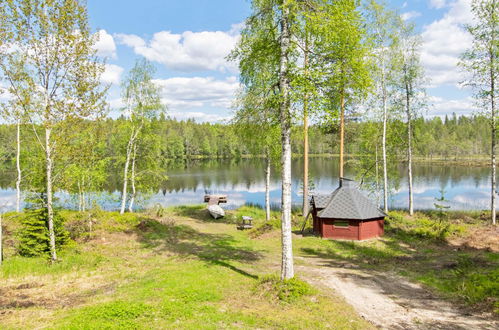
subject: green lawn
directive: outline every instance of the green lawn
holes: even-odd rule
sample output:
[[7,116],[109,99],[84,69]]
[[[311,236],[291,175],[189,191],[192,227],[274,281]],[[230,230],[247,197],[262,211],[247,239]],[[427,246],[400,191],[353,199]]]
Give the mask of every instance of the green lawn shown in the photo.
[[[212,221],[200,206],[163,210],[161,222],[156,220],[157,210],[148,215],[120,215],[116,213],[98,212],[92,215],[95,221],[91,235],[80,229],[85,226],[85,217],[73,212],[63,212],[79,241],[59,253],[61,261],[53,265],[41,258],[25,258],[13,255],[12,246],[8,247],[6,260],[0,271],[0,324],[7,329],[53,328],[57,329],[154,328],[218,329],[223,328],[285,328],[296,329],[311,328],[364,329],[372,327],[357,315],[342,299],[312,289],[303,291],[300,283],[293,300],[279,300],[282,289],[269,285],[268,274],[277,273],[279,268],[279,240],[273,237],[265,240],[248,238],[248,233],[236,230],[229,216],[221,222]],[[7,225],[13,227],[16,221],[12,216]]]

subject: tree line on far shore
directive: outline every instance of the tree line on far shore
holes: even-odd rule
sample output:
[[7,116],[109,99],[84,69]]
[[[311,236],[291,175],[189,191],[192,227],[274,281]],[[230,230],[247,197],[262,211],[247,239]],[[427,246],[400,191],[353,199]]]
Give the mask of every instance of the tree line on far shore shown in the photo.
[[[164,116],[152,119],[153,124],[150,128],[158,143],[158,160],[193,159],[205,158],[212,159],[240,158],[255,155],[238,133],[240,128],[230,123],[198,123],[194,119],[180,121]],[[414,120],[415,138],[414,152],[415,156],[429,158],[455,158],[473,156],[483,156],[488,154],[490,143],[490,131],[482,129],[487,123],[487,118],[483,116],[452,116],[428,118],[419,117]],[[86,131],[98,131],[106,147],[102,147],[100,158],[118,159],[122,154],[118,152],[123,146],[123,142],[116,138],[116,134],[126,123],[126,119],[121,117],[116,119],[109,118],[99,121],[68,122],[67,125],[71,125],[72,134],[83,143],[94,141],[90,135],[80,134]],[[350,155],[365,155],[373,139],[380,135],[379,123],[368,121],[351,122],[346,129],[346,153]],[[310,125],[309,130],[309,153],[313,155],[322,155],[339,154],[337,128],[332,126]],[[0,124],[0,162],[9,169],[9,164],[14,164],[16,156],[16,124]],[[393,121],[391,124],[395,132],[390,143],[394,154],[398,154],[398,158],[403,160],[403,142],[400,138],[404,128],[402,122]],[[292,135],[292,152],[296,155],[303,155],[302,132],[301,125],[295,125]],[[32,163],[29,159],[35,155],[35,150],[29,150],[29,143],[23,143],[22,159],[27,163]],[[28,141],[33,138],[32,127],[24,125],[21,131],[25,132],[23,140]]]

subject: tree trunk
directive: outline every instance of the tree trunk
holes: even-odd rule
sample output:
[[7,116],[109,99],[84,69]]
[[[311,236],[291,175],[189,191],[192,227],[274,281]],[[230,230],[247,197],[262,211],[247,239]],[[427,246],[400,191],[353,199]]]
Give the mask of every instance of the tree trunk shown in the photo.
[[132,142],[133,144],[132,138],[131,138],[128,143],[127,148],[126,158],[124,170],[123,185],[122,198],[121,203],[120,214],[124,214],[126,206],[127,193],[128,177],[128,172],[131,155],[132,149]]
[[345,117],[344,96],[344,91],[341,91],[340,100],[341,104],[340,115],[340,145],[339,166],[339,177],[340,183],[341,185],[341,181],[344,176],[344,132],[345,120],[344,115]]
[[268,149],[266,152],[266,167],[265,194],[265,203],[266,217],[266,221],[270,221],[270,188],[271,168],[271,164],[270,153]]
[[46,204],[48,216],[48,225],[50,244],[50,250],[52,262],[57,260],[55,239],[55,235],[53,219],[54,218],[53,209],[53,198],[52,175],[53,165],[51,139],[51,129],[46,127],[45,132],[45,142],[46,164]]
[[[303,217],[307,216],[309,208],[309,195],[308,197],[309,190],[308,186],[309,180],[309,152],[308,129],[308,95],[306,89],[305,91],[303,103],[303,130],[304,144],[303,159],[304,163],[303,182],[303,198],[302,213]],[[304,65],[305,71],[305,75],[308,76],[308,56],[309,58],[308,50],[308,40],[306,37],[305,40]]]
[[131,173],[131,181],[132,191],[131,198],[129,204],[129,209],[128,207],[129,212],[133,212],[133,207],[136,194],[135,175],[136,154],[136,145],[134,145],[133,148],[132,164]]
[[82,193],[81,182],[79,178],[77,183],[78,189],[78,211],[81,212],[83,211],[83,206]]
[[387,162],[387,152],[386,147],[387,129],[388,117],[387,96],[385,76],[384,70],[383,68],[382,77],[382,90],[383,96],[382,95],[383,108],[383,123],[382,146],[383,170],[383,198],[384,212],[388,214],[388,185]]
[[378,157],[379,159],[378,153],[379,155],[378,148],[379,148],[377,139],[376,137],[375,152],[375,173],[376,189],[375,187],[377,194],[376,193],[377,199],[377,204],[379,207],[380,203],[380,195],[379,190],[380,192],[379,185],[379,162]]
[[20,163],[20,154],[21,150],[20,137],[20,120],[18,120],[17,122],[17,126],[16,143],[17,141],[16,158],[17,177],[16,184],[16,212],[20,212],[21,196],[21,187],[22,173]]
[[408,171],[409,205],[409,213],[411,216],[414,214],[413,203],[413,188],[412,165],[412,122],[410,104],[410,93],[411,89],[410,84],[406,82],[405,86],[406,90],[406,107],[408,131],[408,145],[407,149],[408,157]]
[[290,42],[289,19],[289,8],[286,0],[282,7],[280,46],[280,58],[279,81],[279,87],[281,96],[280,109],[282,149],[282,158],[281,162],[282,170],[282,190],[281,209],[282,248],[281,280],[294,278],[291,224],[291,146],[290,142],[291,132],[291,121],[289,91],[289,65],[288,60]]
[[[492,169],[491,180],[491,216],[492,224],[496,226],[496,137],[497,133],[495,111],[495,56],[494,49],[490,49],[490,78],[491,90],[490,94],[491,100],[491,123],[492,127],[491,146],[491,165]],[[493,38],[494,43],[495,45],[495,38]]]
[[83,175],[82,179],[81,190],[82,208],[82,212],[84,212],[86,211],[86,207],[85,190],[85,178]]

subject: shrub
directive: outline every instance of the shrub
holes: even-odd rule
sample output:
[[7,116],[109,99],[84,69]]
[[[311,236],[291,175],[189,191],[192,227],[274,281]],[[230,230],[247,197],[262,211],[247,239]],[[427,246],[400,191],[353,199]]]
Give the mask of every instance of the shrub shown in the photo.
[[274,275],[269,275],[261,278],[259,282],[259,286],[261,290],[270,297],[286,303],[290,303],[295,301],[303,296],[312,294],[313,290],[311,286],[307,283],[295,277],[290,279],[285,280],[281,280],[278,276]]
[[257,238],[263,235],[264,234],[280,228],[281,224],[280,220],[276,219],[272,219],[268,221],[260,224],[251,230],[248,234],[251,238]]
[[[50,250],[50,243],[48,227],[48,213],[46,208],[34,209],[28,210],[22,221],[22,225],[19,234],[19,240],[18,251],[21,256],[32,257],[44,255],[48,255]],[[54,215],[54,229],[56,241],[56,247],[58,248],[66,244],[69,240],[69,234],[63,225],[64,219],[55,210]]]

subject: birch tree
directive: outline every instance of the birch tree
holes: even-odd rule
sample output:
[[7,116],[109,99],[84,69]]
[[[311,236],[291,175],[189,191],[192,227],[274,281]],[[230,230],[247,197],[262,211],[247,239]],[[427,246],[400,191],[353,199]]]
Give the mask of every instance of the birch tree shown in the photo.
[[11,48],[6,63],[15,63],[15,70],[3,70],[9,81],[9,91],[24,108],[27,119],[33,126],[37,124],[42,127],[44,136],[40,136],[34,128],[38,143],[44,152],[45,170],[45,206],[47,210],[47,222],[50,240],[50,253],[52,261],[57,260],[54,226],[53,195],[55,189],[53,171],[56,159],[57,140],[64,138],[58,134],[58,124],[70,118],[93,118],[101,114],[105,109],[104,96],[107,89],[101,88],[100,77],[105,68],[96,58],[94,47],[96,39],[90,32],[86,9],[78,0],[8,0],[6,5],[12,34],[9,41]]
[[467,30],[473,36],[472,47],[462,55],[460,65],[469,75],[468,79],[465,81],[465,85],[471,86],[475,92],[475,97],[482,109],[487,115],[491,131],[490,151],[491,163],[491,222],[496,226],[496,196],[497,192],[496,181],[496,146],[497,132],[496,87],[499,67],[497,59],[499,55],[498,42],[498,30],[499,4],[497,0],[473,0],[472,5],[472,10],[475,20],[474,24],[467,26]]
[[235,105],[236,112],[234,119],[237,128],[241,130],[242,134],[252,153],[257,154],[263,154],[265,158],[265,199],[266,221],[270,220],[270,193],[271,163],[280,155],[279,144],[279,115],[278,111],[279,101],[279,86],[277,73],[279,66],[279,59],[276,40],[278,32],[275,28],[275,23],[271,15],[252,16],[247,22],[247,26],[243,29],[240,40],[236,48],[230,53],[229,60],[238,61],[242,86]]
[[279,155],[280,150],[278,150],[279,142],[279,126],[276,120],[276,111],[275,105],[270,102],[266,102],[257,95],[251,94],[256,91],[251,91],[245,91],[243,95],[239,96],[237,100],[237,109],[233,121],[235,128],[241,135],[251,153],[255,155],[263,155],[265,162],[265,205],[266,221],[270,220],[270,194],[271,174],[272,164]]
[[153,77],[155,70],[154,66],[145,59],[136,60],[135,66],[131,70],[126,78],[122,81],[122,96],[125,106],[123,110],[128,120],[128,127],[129,133],[125,151],[125,160],[123,172],[123,187],[122,191],[120,213],[123,214],[126,208],[126,204],[128,197],[128,183],[131,183],[132,192],[129,199],[129,205],[128,210],[132,213],[137,193],[136,185],[137,171],[137,158],[139,143],[150,120],[156,117],[165,109],[161,102],[159,86],[153,82]]
[[[282,250],[281,279],[288,279],[294,277],[291,224],[291,126],[292,122],[291,99],[292,63],[294,46],[291,41],[294,22],[295,0],[252,0],[252,14],[246,21],[245,28],[242,33],[243,37],[252,38],[253,42],[240,50],[239,61],[244,65],[244,59],[250,59],[255,56],[259,57],[262,62],[269,61],[276,64],[270,79],[277,88],[277,117],[280,123],[281,149],[282,190],[281,205],[281,238]],[[250,81],[244,81],[246,75],[242,75],[242,83],[248,86],[252,85]]]
[[393,71],[394,67],[393,62],[393,50],[398,40],[396,30],[397,16],[392,12],[386,9],[386,5],[371,0],[367,7],[367,13],[369,32],[371,36],[372,40],[373,69],[374,87],[372,96],[375,107],[381,108],[382,133],[381,140],[383,183],[383,204],[384,212],[388,213],[388,181],[387,140],[390,104],[393,100]]
[[425,90],[423,86],[425,81],[424,76],[424,70],[420,62],[421,37],[414,33],[414,25],[405,23],[399,19],[400,31],[400,40],[396,54],[398,60],[397,87],[399,91],[400,105],[404,110],[406,121],[407,138],[406,143],[408,174],[408,199],[409,213],[412,217],[414,213],[413,186],[413,174],[412,170],[413,154],[413,119],[421,110],[425,105]]
[[283,3],[278,7],[280,31],[278,38],[280,51],[279,62],[279,72],[278,70],[279,82],[280,98],[279,110],[281,125],[281,140],[282,154],[281,158],[282,176],[282,198],[281,203],[282,248],[281,280],[294,278],[294,271],[292,247],[291,216],[291,124],[290,89],[290,54],[292,49],[290,44],[291,38],[291,30],[292,18],[291,14],[292,6],[292,1],[288,0],[283,0]]

